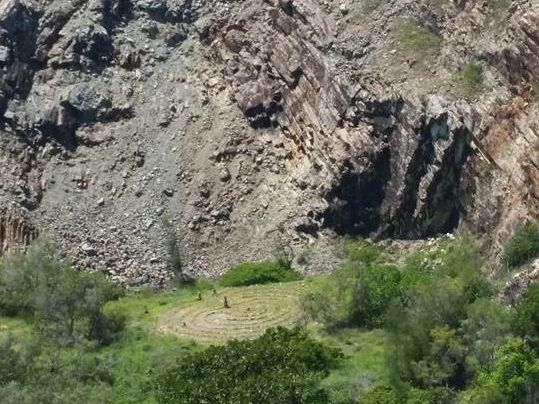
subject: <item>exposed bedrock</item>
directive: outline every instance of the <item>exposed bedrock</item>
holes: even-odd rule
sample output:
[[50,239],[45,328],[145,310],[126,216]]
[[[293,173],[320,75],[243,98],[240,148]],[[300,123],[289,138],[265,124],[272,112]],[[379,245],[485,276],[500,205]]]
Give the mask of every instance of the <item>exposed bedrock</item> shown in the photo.
[[422,115],[417,123],[405,121],[408,117],[405,112],[396,117],[376,117],[397,120],[380,150],[373,158],[367,168],[351,166],[345,170],[337,184],[326,196],[329,206],[322,215],[323,224],[334,229],[340,234],[348,234],[378,237],[417,238],[449,232],[458,226],[460,217],[464,212],[463,197],[460,182],[463,167],[471,152],[470,143],[473,136],[463,125],[452,121],[447,112],[431,117]]
[[6,208],[0,209],[0,254],[12,250],[23,249],[32,241],[37,237],[38,233],[36,228],[32,224],[29,218],[28,213],[21,210]]
[[[515,0],[507,10],[494,10],[484,2],[473,0],[445,2],[443,8],[428,7],[421,0],[393,0],[365,10],[365,2],[302,0],[42,0],[6,0],[0,8],[0,209],[12,205],[18,214],[3,220],[1,248],[28,242],[38,231],[56,241],[62,253],[80,267],[100,270],[122,283],[164,283],[168,277],[162,218],[167,216],[177,231],[186,270],[199,274],[218,275],[237,262],[271,258],[277,245],[288,244],[297,252],[312,251],[308,271],[320,271],[335,267],[335,235],[417,239],[466,227],[485,237],[487,247],[496,252],[520,222],[539,216],[538,70],[539,38],[538,9],[535,0]],[[425,37],[420,49],[406,41],[409,32]]]
[[[320,174],[320,188],[328,205],[326,209],[310,215],[318,224],[300,224],[299,229],[311,233],[322,227],[332,228],[339,234],[352,234],[365,236],[417,238],[451,231],[458,225],[463,209],[460,185],[462,167],[471,153],[470,144],[473,136],[462,122],[462,113],[454,107],[438,105],[435,97],[424,106],[384,92],[379,86],[370,82],[356,82],[338,71],[321,51],[328,34],[324,22],[301,14],[301,9],[283,10],[268,7],[263,15],[259,7],[252,6],[245,9],[239,18],[215,33],[211,48],[213,57],[224,65],[236,102],[254,128],[280,128],[296,149],[298,159],[305,158]],[[296,2],[305,6],[308,2]]]

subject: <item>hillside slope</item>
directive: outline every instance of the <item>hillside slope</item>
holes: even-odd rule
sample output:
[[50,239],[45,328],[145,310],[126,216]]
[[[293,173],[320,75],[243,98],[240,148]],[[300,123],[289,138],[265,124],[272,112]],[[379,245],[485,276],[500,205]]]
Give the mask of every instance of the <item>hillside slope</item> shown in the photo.
[[43,234],[56,240],[61,250],[80,267],[100,269],[124,283],[163,283],[167,278],[161,217],[169,217],[177,230],[187,269],[197,274],[216,275],[238,261],[268,258],[281,244],[291,245],[298,254],[313,244],[318,247],[308,270],[317,271],[329,268],[334,235],[416,239],[453,231],[460,225],[486,236],[485,245],[495,255],[501,242],[524,220],[539,217],[539,6],[535,0],[496,1],[454,0],[331,1],[303,0],[202,1],[198,0],[3,0],[0,7],[0,249],[7,250]]

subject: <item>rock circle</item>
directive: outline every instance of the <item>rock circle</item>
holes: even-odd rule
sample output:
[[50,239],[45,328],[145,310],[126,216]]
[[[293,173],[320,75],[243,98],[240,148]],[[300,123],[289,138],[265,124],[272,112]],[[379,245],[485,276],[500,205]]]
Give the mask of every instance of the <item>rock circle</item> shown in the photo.
[[[302,316],[300,306],[301,297],[305,292],[305,285],[299,282],[281,284],[257,285],[246,287],[221,289],[215,296],[211,291],[205,291],[200,301],[195,296],[193,301],[165,313],[158,321],[158,331],[175,334],[183,338],[188,338],[200,343],[222,343],[234,339],[251,339],[260,336],[268,328],[279,326],[292,327],[300,322]],[[225,295],[230,307],[226,308],[224,304]]]

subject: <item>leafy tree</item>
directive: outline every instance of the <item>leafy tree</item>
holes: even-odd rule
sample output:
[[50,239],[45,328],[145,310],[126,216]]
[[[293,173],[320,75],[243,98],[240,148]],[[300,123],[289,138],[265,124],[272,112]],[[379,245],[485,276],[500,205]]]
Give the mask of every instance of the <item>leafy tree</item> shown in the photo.
[[336,298],[334,294],[330,295],[327,294],[322,291],[315,290],[307,293],[306,295],[301,298],[301,304],[304,322],[303,324],[306,325],[311,321],[319,322],[325,325],[326,327],[331,328],[340,323],[348,314],[347,308],[343,309],[342,300]]
[[455,330],[445,326],[437,326],[430,330],[429,352],[419,360],[410,362],[414,384],[423,387],[431,387],[449,384],[452,385],[457,385],[461,383],[459,379],[462,374],[464,361],[465,349],[462,339]]
[[[389,292],[390,286],[395,284],[390,280],[395,274],[394,267],[387,266],[388,274],[384,275],[381,271],[387,269],[380,264],[386,259],[384,252],[381,248],[361,240],[348,240],[345,245],[346,263],[318,284],[316,290],[311,291],[302,299],[302,303],[305,320],[321,322],[329,329],[350,325],[371,326],[381,323],[384,307],[391,297],[382,295]],[[366,301],[373,305],[377,305],[378,312],[371,315],[367,313],[368,308],[362,308]],[[362,278],[370,282],[360,283]],[[385,280],[388,279],[383,285],[379,283]]]
[[[75,271],[67,263],[56,258],[52,244],[40,241],[30,246],[26,254],[9,256],[2,260],[0,267],[0,311],[6,314],[24,314],[35,318],[40,330],[63,343],[71,343],[78,339],[86,337],[94,339],[99,343],[106,343],[110,341],[110,336],[115,333],[122,324],[118,317],[108,319],[103,310],[105,303],[118,297],[124,293],[120,288],[107,281],[101,274]],[[106,329],[111,327],[116,329]]]
[[493,366],[495,350],[503,341],[511,335],[511,317],[512,313],[510,309],[502,303],[488,299],[483,298],[477,300],[467,307],[467,312],[466,319],[462,320],[459,332],[463,337],[463,341],[466,348],[466,366],[467,378],[471,378],[476,372],[482,369],[489,369]]
[[214,346],[192,355],[157,377],[156,386],[158,400],[162,403],[180,403],[191,404],[207,403],[224,404],[263,403],[272,404],[291,403],[320,404],[328,402],[328,395],[318,384],[339,361],[342,355],[337,351],[311,339],[303,330],[269,329],[264,335],[253,341],[233,341],[222,347]]
[[360,270],[359,278],[350,316],[350,323],[371,328],[382,326],[384,313],[394,299],[400,298],[401,294],[400,279],[401,281],[401,273],[396,267],[371,264]]
[[479,374],[475,382],[474,388],[464,393],[462,401],[466,403],[497,403],[520,404],[530,404],[539,402],[539,360],[532,350],[524,341],[513,338],[501,345],[496,351],[494,368],[490,371],[485,371]]
[[516,308],[516,313],[513,322],[513,327],[517,335],[521,336],[530,342],[535,349],[539,351],[539,284],[534,284],[529,287],[525,297]]
[[[426,252],[416,255],[408,262],[401,281],[401,287],[407,287],[401,300],[394,300],[386,315],[386,325],[394,348],[388,363],[395,383],[399,385],[403,383],[423,389],[442,386],[462,388],[467,380],[467,364],[474,349],[478,355],[480,351],[478,346],[472,347],[471,334],[480,332],[476,329],[481,326],[475,313],[468,308],[475,302],[492,294],[492,288],[488,281],[484,280],[479,271],[480,261],[472,244],[463,239],[443,242]],[[476,316],[466,324],[465,322],[470,315]],[[497,333],[493,326],[492,334]]]
[[168,269],[173,275],[175,280],[181,283],[185,282],[189,283],[193,280],[185,274],[179,244],[178,236],[173,224],[169,217],[163,216],[161,219],[161,223],[165,233],[165,244],[166,254],[165,261]]
[[46,275],[51,273],[58,269],[59,263],[55,258],[52,243],[42,240],[31,245],[25,254],[10,254],[4,257],[0,261],[0,314],[11,316],[27,314],[32,314],[36,305],[35,302],[35,293],[37,288],[44,283],[44,279]]

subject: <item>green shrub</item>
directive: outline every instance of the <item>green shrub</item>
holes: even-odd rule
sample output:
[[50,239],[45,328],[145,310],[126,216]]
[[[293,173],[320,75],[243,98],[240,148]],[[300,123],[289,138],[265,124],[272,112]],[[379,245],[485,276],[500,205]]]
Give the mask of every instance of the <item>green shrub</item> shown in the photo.
[[301,298],[301,306],[305,322],[304,325],[307,325],[311,320],[325,325],[330,328],[339,323],[348,314],[347,310],[343,311],[339,301],[334,294],[330,296],[321,291],[316,290],[308,293]]
[[10,382],[20,380],[24,377],[24,370],[25,366],[22,362],[22,355],[16,348],[12,337],[0,335],[0,386],[4,385]]
[[183,262],[179,246],[178,236],[174,225],[166,215],[161,218],[161,222],[165,235],[165,247],[166,253],[165,260],[167,268],[173,275],[175,281],[180,283],[185,282],[191,282],[192,280],[184,274]]
[[394,390],[389,387],[383,386],[379,386],[368,391],[361,396],[360,404],[403,404],[403,402],[399,396]]
[[97,310],[89,316],[89,321],[87,338],[96,341],[100,345],[107,345],[119,337],[122,331],[124,330],[127,318],[124,314],[114,311],[105,314],[102,310]]
[[328,395],[319,385],[319,381],[327,375],[330,369],[336,366],[342,357],[340,352],[313,340],[303,330],[269,329],[265,334],[253,341],[231,341],[226,346],[212,347],[188,357],[158,376],[155,381],[158,402],[166,403],[198,404],[202,403],[227,404],[246,404],[251,403],[280,404],[284,403],[311,404],[328,404]]
[[299,280],[300,276],[295,271],[279,262],[265,261],[266,262],[249,263],[245,263],[235,266],[228,272],[221,277],[219,281],[220,285],[229,287],[232,286],[246,286],[250,285],[292,281]]
[[357,289],[354,298],[350,315],[350,322],[352,324],[364,327],[373,328],[381,326],[383,322],[384,315],[392,301],[401,297],[401,273],[396,267],[390,266],[370,265],[360,270]]
[[479,370],[491,367],[493,363],[495,350],[501,343],[511,335],[511,324],[512,312],[509,307],[497,301],[491,299],[481,298],[469,305],[467,309],[466,319],[462,320],[459,332],[462,336],[467,351],[466,364],[466,373],[471,376],[475,375]]
[[496,403],[519,404],[530,404],[537,403],[539,399],[539,360],[532,350],[524,341],[517,339],[509,339],[496,350],[495,359],[495,365],[492,370],[487,369],[474,380],[473,388],[463,394],[461,402],[466,403],[477,403],[481,404]]
[[455,403],[455,393],[451,389],[442,387],[423,390],[419,389],[411,389],[407,392],[406,397],[404,404],[451,404]]
[[[492,296],[492,286],[480,273],[480,260],[475,249],[475,244],[466,238],[455,240],[444,240],[428,250],[415,255],[406,265],[401,283],[403,297],[392,304],[387,314],[385,323],[393,348],[391,360],[388,364],[396,384],[410,384],[415,388],[428,389],[443,386],[461,388],[470,376],[466,371],[473,364],[482,364],[489,361],[482,356],[491,356],[492,346],[486,344],[477,344],[476,338],[489,338],[496,342],[497,338],[503,338],[508,332],[508,316],[504,310],[480,303],[481,299]],[[484,315],[492,324],[485,325],[482,321]],[[412,270],[412,276],[406,277],[407,270]],[[417,269],[413,270],[410,265],[417,265]]]
[[524,299],[518,304],[513,321],[513,328],[516,334],[522,337],[528,341],[539,351],[539,284],[532,284],[529,288]]
[[9,316],[24,315],[32,315],[36,306],[35,301],[35,294],[38,287],[43,284],[48,275],[58,271],[65,265],[57,261],[54,256],[54,250],[51,244],[45,241],[41,241],[35,243],[30,246],[25,254],[10,254],[4,257],[0,261],[0,314]]
[[328,329],[335,329],[347,324],[349,322],[351,310],[357,288],[359,276],[358,270],[356,265],[347,264],[333,272],[332,274],[317,279],[313,286],[301,301],[305,322],[313,321],[321,323]]
[[345,245],[345,253],[349,264],[353,264],[360,263],[366,265],[375,263],[380,262],[385,258],[383,249],[377,246],[362,240],[348,240]]
[[504,249],[502,257],[502,262],[506,268],[513,268],[521,266],[525,264],[539,255],[539,224],[529,222],[519,228],[513,236],[508,241]]
[[[56,259],[52,245],[38,241],[29,247],[27,253],[7,256],[0,263],[0,313],[10,315],[26,315],[36,320],[39,329],[44,333],[64,343],[71,343],[80,338],[96,335],[94,331],[107,325],[113,326],[103,315],[102,310],[106,302],[116,299],[123,294],[123,290],[106,280],[102,274],[75,271],[66,263]],[[116,320],[114,327],[118,328],[119,324]],[[105,332],[104,328],[98,332]]]

